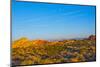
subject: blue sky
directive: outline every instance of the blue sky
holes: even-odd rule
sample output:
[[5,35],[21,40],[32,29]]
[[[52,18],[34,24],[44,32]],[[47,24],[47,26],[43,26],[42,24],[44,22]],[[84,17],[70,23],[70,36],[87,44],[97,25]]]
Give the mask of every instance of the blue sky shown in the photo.
[[82,38],[87,37],[92,34],[95,34],[95,6],[88,6],[72,5],[55,4],[40,3],[28,2],[14,2],[13,0],[12,5],[12,39],[18,39],[22,37],[26,37],[30,39],[63,39],[78,38]]

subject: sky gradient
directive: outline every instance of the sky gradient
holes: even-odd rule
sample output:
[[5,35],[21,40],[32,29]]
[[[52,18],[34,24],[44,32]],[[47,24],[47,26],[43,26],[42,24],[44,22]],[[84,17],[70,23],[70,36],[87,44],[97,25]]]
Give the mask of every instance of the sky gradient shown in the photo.
[[16,2],[16,4],[13,0],[12,5],[12,38],[13,40],[18,39],[22,37],[26,37],[30,39],[62,39],[79,38],[83,38],[87,37],[92,34],[95,34],[95,6],[88,6],[72,5],[56,4],[39,3],[33,2]]

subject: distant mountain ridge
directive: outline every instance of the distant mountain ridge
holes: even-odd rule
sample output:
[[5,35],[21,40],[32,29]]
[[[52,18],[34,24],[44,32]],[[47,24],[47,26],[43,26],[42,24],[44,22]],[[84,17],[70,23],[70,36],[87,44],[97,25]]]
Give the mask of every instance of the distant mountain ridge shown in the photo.
[[96,40],[96,36],[95,35],[91,35],[87,38],[83,38],[77,39],[67,39],[59,40],[55,40],[49,41],[51,40],[44,40],[40,39],[36,40],[30,40],[25,37],[23,37],[17,40],[12,42],[13,45],[12,46],[13,48],[22,47],[35,46],[47,44],[51,45],[55,45],[56,44],[61,45],[65,43],[73,43],[77,40]]

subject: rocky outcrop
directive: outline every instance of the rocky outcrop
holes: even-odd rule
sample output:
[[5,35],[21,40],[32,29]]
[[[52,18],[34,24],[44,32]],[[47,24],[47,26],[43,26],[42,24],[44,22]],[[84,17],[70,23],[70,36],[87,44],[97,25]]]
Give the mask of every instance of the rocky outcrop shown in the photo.
[[96,36],[95,35],[91,35],[87,38],[90,40],[96,40]]

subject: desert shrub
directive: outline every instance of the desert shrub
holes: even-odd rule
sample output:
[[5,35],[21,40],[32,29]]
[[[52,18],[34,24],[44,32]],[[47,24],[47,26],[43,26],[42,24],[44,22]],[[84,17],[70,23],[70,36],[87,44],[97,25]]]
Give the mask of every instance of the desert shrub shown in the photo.
[[12,48],[12,64],[15,65],[21,65],[36,64],[45,64],[58,63],[67,62],[65,63],[70,62],[74,62],[89,61],[95,61],[96,59],[96,51],[95,40],[68,40],[53,42],[43,41],[41,40],[31,41],[25,38],[21,38],[23,39],[20,39],[16,41],[15,41],[11,44],[13,45]]

